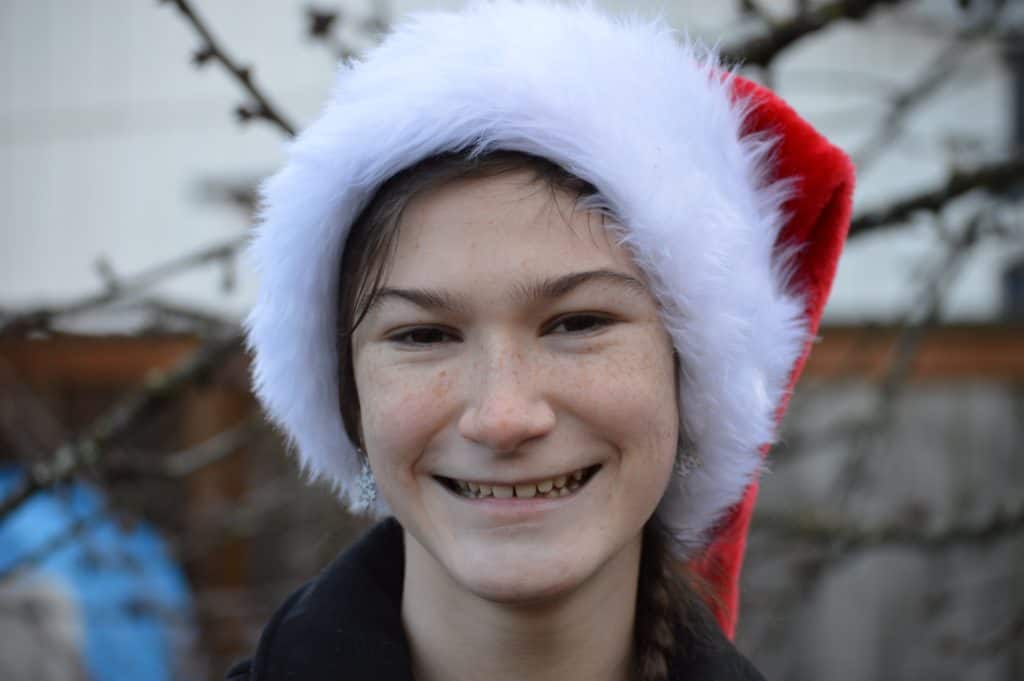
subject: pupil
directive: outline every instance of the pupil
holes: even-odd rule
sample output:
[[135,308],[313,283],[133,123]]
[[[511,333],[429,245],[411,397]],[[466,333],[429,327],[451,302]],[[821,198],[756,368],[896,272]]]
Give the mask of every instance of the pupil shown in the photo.
[[436,329],[417,329],[410,332],[410,337],[413,342],[426,344],[438,342],[444,339],[442,332]]
[[590,316],[576,316],[568,319],[564,321],[565,327],[567,331],[578,331],[587,329],[593,326],[594,322],[594,318]]

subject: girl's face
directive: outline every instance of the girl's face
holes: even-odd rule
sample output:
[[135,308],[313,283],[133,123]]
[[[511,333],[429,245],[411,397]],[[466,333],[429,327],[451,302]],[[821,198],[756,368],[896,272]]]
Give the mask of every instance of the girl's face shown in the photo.
[[460,588],[493,601],[524,602],[563,594],[600,573],[635,570],[641,531],[666,489],[676,452],[678,423],[672,347],[653,299],[626,249],[616,244],[595,215],[573,208],[571,199],[530,181],[526,172],[457,181],[418,196],[406,207],[394,258],[380,293],[353,338],[353,360],[361,410],[363,440],[379,489],[404,528],[410,553],[425,556],[433,572]]

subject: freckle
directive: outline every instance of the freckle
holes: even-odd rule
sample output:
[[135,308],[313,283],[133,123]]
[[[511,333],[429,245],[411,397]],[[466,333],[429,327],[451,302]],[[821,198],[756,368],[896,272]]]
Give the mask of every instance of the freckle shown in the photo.
[[449,381],[446,380],[447,372],[443,370],[438,374],[438,379],[434,384],[432,391],[433,396],[437,399],[443,398],[449,392],[450,386]]

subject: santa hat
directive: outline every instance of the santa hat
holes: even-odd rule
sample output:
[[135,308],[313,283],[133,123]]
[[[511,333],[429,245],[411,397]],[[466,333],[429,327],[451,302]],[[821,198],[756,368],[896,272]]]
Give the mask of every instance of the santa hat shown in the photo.
[[[680,357],[681,423],[698,465],[674,476],[657,512],[718,594],[717,617],[730,636],[735,624],[738,577],[759,471],[817,328],[849,222],[853,176],[851,162],[774,94],[721,68],[713,54],[694,45],[660,20],[615,19],[584,5],[568,7],[547,2],[500,0],[478,3],[461,12],[426,12],[409,15],[364,60],[341,66],[331,97],[321,115],[289,146],[286,165],[262,186],[262,215],[249,252],[261,274],[259,298],[247,321],[255,389],[267,412],[288,437],[309,475],[330,481],[349,508],[360,510],[359,457],[344,429],[338,399],[336,342],[338,269],[348,229],[381,184],[397,172],[435,154],[455,150],[513,150],[547,158],[594,185],[623,228],[624,241],[647,276]],[[379,516],[389,512],[381,499],[367,510]]]

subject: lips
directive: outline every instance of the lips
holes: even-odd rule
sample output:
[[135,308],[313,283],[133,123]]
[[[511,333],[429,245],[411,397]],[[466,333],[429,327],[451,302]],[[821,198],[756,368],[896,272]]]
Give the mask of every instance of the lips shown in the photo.
[[549,478],[538,480],[507,483],[482,482],[437,476],[435,477],[453,492],[466,499],[510,499],[555,498],[569,496],[587,484],[600,467],[598,464]]

